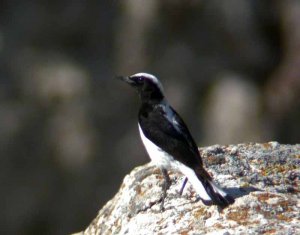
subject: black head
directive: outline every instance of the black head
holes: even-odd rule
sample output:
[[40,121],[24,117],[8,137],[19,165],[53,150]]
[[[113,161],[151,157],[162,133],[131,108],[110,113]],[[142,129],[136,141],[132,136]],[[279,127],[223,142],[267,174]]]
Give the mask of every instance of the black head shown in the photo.
[[143,102],[155,102],[163,100],[164,96],[163,93],[163,89],[162,85],[158,79],[153,75],[146,73],[139,73],[126,77],[118,77],[136,89],[140,96]]

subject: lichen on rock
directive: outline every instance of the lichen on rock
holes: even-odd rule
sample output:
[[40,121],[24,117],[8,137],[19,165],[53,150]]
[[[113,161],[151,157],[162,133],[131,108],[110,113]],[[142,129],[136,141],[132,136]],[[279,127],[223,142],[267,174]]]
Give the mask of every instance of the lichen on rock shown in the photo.
[[215,206],[205,206],[197,197],[195,192],[189,183],[181,197],[178,192],[185,177],[181,174],[169,171],[172,184],[167,193],[163,211],[161,210],[162,190],[163,178],[158,168],[149,164],[135,168],[130,174],[125,177],[118,193],[101,209],[96,217],[82,234],[90,235],[95,234],[263,234],[300,234],[300,145],[282,145],[276,142],[258,144],[254,143],[224,146],[217,145],[199,149],[206,168],[217,182],[235,198],[235,203],[221,211]]

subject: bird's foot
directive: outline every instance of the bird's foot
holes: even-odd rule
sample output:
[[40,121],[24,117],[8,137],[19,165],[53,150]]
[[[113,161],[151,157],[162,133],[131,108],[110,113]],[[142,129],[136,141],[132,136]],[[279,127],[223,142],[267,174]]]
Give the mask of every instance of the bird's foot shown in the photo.
[[181,188],[179,192],[179,195],[182,196],[183,192],[184,189],[188,180],[188,179],[186,176],[185,178]]
[[163,211],[165,210],[164,205],[165,199],[167,195],[167,191],[170,187],[171,186],[171,182],[170,178],[166,169],[161,169],[162,174],[164,178],[163,188],[163,192],[162,197],[161,204],[160,208],[162,212]]

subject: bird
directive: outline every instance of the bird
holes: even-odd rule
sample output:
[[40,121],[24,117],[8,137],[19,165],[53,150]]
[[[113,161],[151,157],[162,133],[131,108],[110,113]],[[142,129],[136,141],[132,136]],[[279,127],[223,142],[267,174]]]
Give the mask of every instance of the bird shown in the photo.
[[141,101],[141,105],[138,114],[138,127],[141,138],[145,148],[152,162],[161,169],[166,182],[164,188],[164,199],[170,183],[169,177],[167,171],[172,170],[176,172],[180,172],[186,177],[180,192],[181,194],[188,180],[205,206],[216,205],[222,209],[234,203],[234,198],[217,185],[207,171],[204,169],[202,160],[196,144],[187,126],[181,117],[170,105],[165,96],[162,84],[157,77],[148,73],[142,72],[127,76],[119,76],[117,77],[136,89]]

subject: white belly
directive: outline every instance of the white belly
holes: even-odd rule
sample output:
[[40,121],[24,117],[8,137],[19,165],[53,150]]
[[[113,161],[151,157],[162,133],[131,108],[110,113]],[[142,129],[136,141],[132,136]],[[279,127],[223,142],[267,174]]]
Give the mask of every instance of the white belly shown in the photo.
[[163,167],[168,169],[171,168],[171,164],[174,160],[172,156],[165,152],[160,148],[151,142],[144,134],[140,126],[139,124],[139,130],[142,141],[151,160],[154,164],[160,167]]
[[211,200],[211,199],[204,188],[202,184],[197,177],[195,173],[192,169],[188,167],[176,160],[170,155],[154,144],[145,136],[140,126],[139,124],[139,130],[142,141],[151,160],[156,166],[161,167],[166,169],[170,169],[181,172],[183,174],[187,177],[194,188],[201,198],[205,200]]

